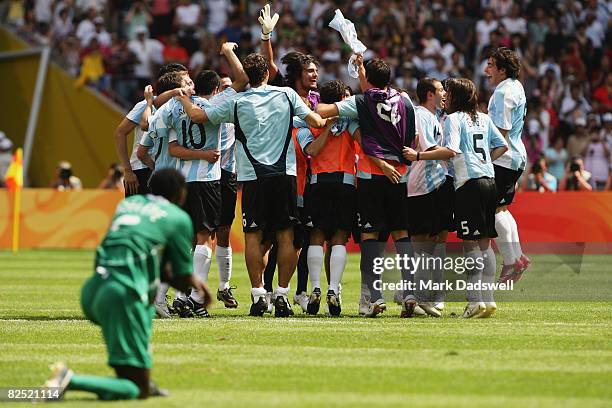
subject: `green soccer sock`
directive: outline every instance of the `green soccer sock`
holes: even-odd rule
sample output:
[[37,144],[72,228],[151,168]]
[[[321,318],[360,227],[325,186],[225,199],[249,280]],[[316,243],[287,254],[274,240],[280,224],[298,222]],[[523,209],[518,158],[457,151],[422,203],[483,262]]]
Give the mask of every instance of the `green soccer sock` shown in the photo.
[[140,391],[138,386],[133,382],[127,379],[95,376],[77,375],[73,375],[70,381],[68,388],[70,390],[85,391],[94,393],[102,400],[126,400],[138,398]]

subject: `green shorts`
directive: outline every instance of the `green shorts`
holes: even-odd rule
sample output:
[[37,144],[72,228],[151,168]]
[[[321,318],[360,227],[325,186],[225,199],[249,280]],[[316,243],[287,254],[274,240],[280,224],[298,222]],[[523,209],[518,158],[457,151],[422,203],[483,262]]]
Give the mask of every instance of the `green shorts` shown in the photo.
[[108,364],[112,366],[129,366],[141,368],[151,368],[150,342],[152,331],[152,321],[154,314],[154,306],[142,301],[133,290],[112,279],[103,279],[101,275],[96,274],[86,282],[82,290],[81,299],[82,308],[86,318],[101,327],[109,355]]

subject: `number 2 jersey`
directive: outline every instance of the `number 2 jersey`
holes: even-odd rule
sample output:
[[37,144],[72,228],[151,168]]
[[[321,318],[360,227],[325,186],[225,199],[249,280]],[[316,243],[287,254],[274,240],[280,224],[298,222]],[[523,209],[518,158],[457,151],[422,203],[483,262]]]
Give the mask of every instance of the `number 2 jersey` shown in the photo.
[[484,177],[495,178],[494,170],[490,155],[490,149],[507,145],[506,141],[489,116],[478,111],[475,122],[466,112],[456,112],[447,116],[444,125],[444,133],[445,147],[458,154],[449,160],[454,174],[455,191],[469,180]]

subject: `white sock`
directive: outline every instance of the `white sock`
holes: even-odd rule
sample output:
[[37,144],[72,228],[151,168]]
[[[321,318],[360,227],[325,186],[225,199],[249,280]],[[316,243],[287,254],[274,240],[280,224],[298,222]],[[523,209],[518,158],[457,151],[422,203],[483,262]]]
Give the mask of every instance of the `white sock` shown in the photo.
[[166,283],[162,282],[160,285],[156,298],[156,303],[160,304],[164,304],[166,303],[166,299],[167,293],[169,289],[169,285]]
[[506,217],[511,227],[512,234],[512,238],[513,250],[515,255],[518,260],[523,253],[521,248],[518,230],[518,226],[515,219],[509,211],[506,211],[507,214]]
[[275,298],[278,296],[282,296],[288,299],[289,287],[284,288],[280,286],[277,286],[275,293]]
[[219,276],[220,280],[219,285],[219,290],[223,290],[229,288],[229,282],[231,278],[232,270],[232,247],[222,247],[217,245],[216,250],[216,259],[219,271]]
[[506,216],[507,211],[501,211],[495,214],[495,226],[498,236],[495,241],[503,258],[503,265],[510,265],[514,264],[517,258],[516,254],[514,252],[512,232],[511,225]]
[[264,297],[264,300],[267,292],[266,292],[265,288],[261,287],[262,288],[253,288],[252,287],[251,292],[253,299],[253,303],[255,303],[260,299],[258,298]]
[[188,300],[187,299],[187,297],[185,293],[180,291],[176,291],[176,295],[175,293],[176,299],[178,299],[184,301]]
[[[496,268],[497,267],[495,253],[490,245],[486,251],[482,251],[484,265],[482,277],[483,282],[491,284],[495,282]],[[483,290],[482,295],[483,301],[488,302],[494,302],[494,290]]]
[[312,289],[321,287],[320,282],[320,277],[324,259],[324,251],[323,246],[313,245],[308,246],[307,258],[307,262],[309,273],[309,277]]
[[[208,283],[208,277],[211,265],[212,251],[210,247],[206,245],[196,245],[195,249],[193,253],[193,264],[194,272],[203,282]],[[192,299],[199,303],[202,303],[204,299],[198,292],[193,291],[191,295],[190,295]]]
[[331,250],[330,265],[330,280],[329,289],[334,291],[337,295],[339,292],[339,287],[346,264],[347,260],[347,256],[346,247],[343,245],[334,245]]

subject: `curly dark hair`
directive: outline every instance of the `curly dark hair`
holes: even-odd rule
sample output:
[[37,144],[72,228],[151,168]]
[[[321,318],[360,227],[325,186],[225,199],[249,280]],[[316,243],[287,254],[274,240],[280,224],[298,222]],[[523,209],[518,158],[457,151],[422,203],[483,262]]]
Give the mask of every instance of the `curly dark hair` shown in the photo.
[[220,78],[218,74],[214,71],[208,70],[204,70],[198,74],[194,82],[195,90],[196,95],[210,95],[216,88],[220,86]]
[[245,59],[243,63],[243,67],[245,72],[248,76],[251,87],[256,87],[261,85],[266,77],[268,73],[268,64],[264,57],[261,54],[253,53],[248,55]]
[[304,69],[305,68],[312,63],[319,67],[319,63],[314,56],[295,51],[288,53],[281,58],[281,63],[286,65],[286,80],[289,86],[294,89],[296,88],[296,83],[300,78]]
[[159,95],[165,92],[176,88],[180,88],[182,84],[184,72],[176,71],[171,71],[161,76],[158,81],[156,85],[156,91],[158,95]]
[[517,79],[520,74],[521,62],[516,53],[508,48],[504,47],[500,47],[492,53],[491,58],[495,61],[495,65],[498,70],[505,70],[507,78]]

